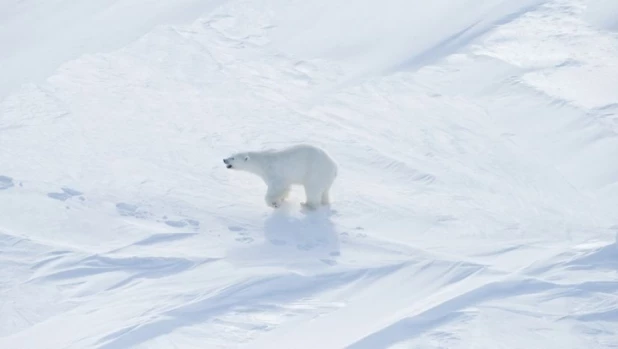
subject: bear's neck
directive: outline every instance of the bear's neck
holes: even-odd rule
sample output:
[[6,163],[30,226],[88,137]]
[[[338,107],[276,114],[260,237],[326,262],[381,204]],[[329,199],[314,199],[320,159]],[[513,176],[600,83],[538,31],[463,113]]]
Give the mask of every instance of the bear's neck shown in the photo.
[[267,171],[269,170],[263,165],[267,164],[263,161],[264,159],[264,154],[254,153],[249,153],[251,164],[251,166],[246,167],[245,171],[252,173],[260,177],[266,182],[268,175]]

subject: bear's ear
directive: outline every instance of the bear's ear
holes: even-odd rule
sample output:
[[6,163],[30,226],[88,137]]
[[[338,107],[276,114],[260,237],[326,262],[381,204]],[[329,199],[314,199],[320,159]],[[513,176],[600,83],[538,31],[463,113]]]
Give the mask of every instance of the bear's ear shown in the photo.
[[244,161],[248,161],[249,160],[249,156],[245,156],[244,159]]

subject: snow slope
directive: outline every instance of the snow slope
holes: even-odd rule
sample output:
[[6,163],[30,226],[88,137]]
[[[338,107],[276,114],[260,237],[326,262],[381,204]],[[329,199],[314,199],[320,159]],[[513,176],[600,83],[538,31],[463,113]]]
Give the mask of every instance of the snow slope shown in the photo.
[[[135,0],[84,5],[76,1],[51,1],[42,8],[30,1],[0,4],[1,71],[0,138],[0,348],[618,348],[618,229],[615,212],[618,202],[618,94],[618,34],[612,21],[618,14],[612,0],[436,1],[430,5],[400,0],[379,2],[250,0],[153,2]],[[340,176],[333,190],[333,208],[301,213],[302,190],[295,190],[289,203],[275,212],[263,205],[264,186],[257,177],[225,169],[220,159],[238,150],[275,147],[308,141],[325,147],[340,162]]]
[[11,91],[23,83],[35,81],[40,82],[52,74],[61,64],[87,53],[112,51],[130,43],[161,24],[176,24],[196,19],[200,14],[221,4],[223,0],[186,0],[166,1],[144,0],[102,0],[94,2],[47,0],[43,2],[7,0],[0,3],[0,42],[2,46],[0,53],[0,74],[3,78],[0,84],[0,98],[4,97]]

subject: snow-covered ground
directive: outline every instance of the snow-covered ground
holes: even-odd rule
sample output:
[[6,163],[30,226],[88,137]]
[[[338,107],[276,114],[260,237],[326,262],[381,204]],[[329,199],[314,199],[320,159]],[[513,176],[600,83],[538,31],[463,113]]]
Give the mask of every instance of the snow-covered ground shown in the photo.
[[[433,2],[320,0],[47,1],[43,2],[8,0],[0,4],[0,349],[97,348],[340,348],[363,349],[386,348],[618,348],[618,7],[614,0],[437,0]],[[303,190],[295,190],[286,206],[274,211],[263,204],[264,184],[255,176],[225,169],[221,159],[239,150],[277,147],[306,141],[325,147],[339,163],[340,175],[333,189],[331,209],[302,213]]]

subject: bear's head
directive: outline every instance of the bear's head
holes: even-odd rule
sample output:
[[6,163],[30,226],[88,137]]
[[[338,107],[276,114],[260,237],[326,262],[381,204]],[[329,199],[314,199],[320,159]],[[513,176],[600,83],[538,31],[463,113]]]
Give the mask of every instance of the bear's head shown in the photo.
[[248,166],[250,161],[250,157],[248,153],[239,153],[224,159],[223,160],[224,163],[228,169],[235,169],[240,170],[247,169]]

